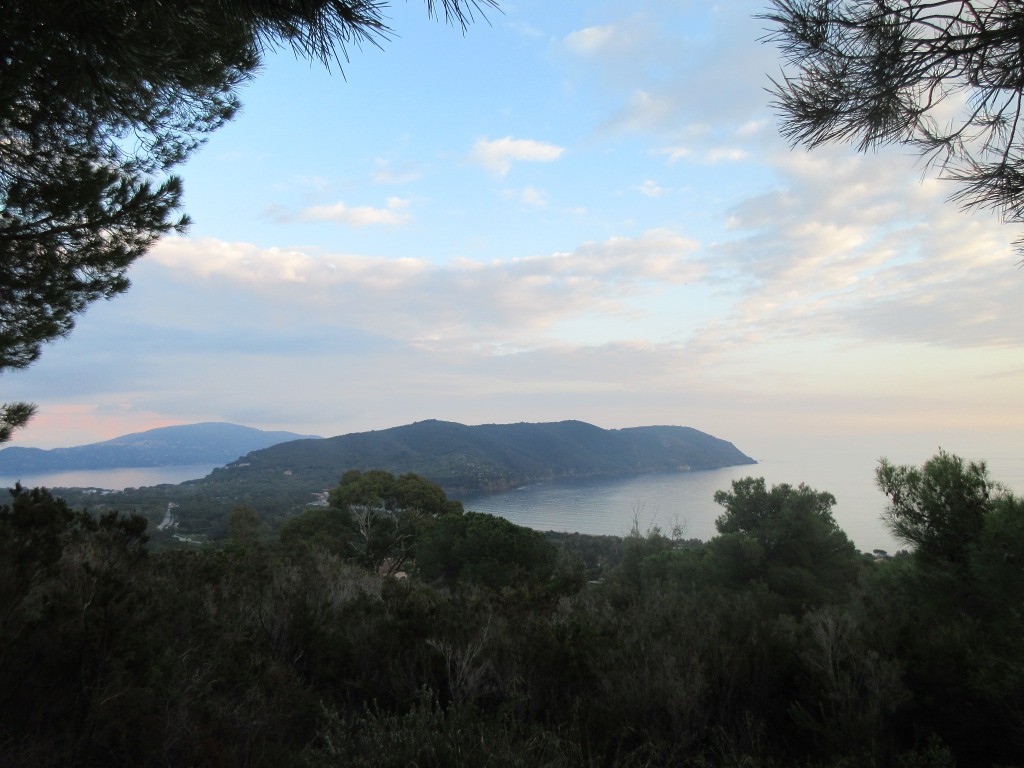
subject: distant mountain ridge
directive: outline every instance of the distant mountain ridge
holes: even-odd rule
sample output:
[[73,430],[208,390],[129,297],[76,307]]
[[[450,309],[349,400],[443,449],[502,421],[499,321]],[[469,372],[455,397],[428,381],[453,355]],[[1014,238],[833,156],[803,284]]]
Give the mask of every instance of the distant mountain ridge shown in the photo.
[[337,485],[343,473],[351,469],[383,469],[397,474],[416,473],[441,485],[450,496],[477,491],[497,491],[541,481],[574,477],[622,477],[649,472],[711,469],[757,463],[729,442],[688,427],[653,426],[608,430],[578,421],[467,426],[451,422],[431,420],[377,431],[353,433],[325,439],[299,439],[252,451],[200,479],[102,494],[90,490],[60,489],[68,502],[98,511],[132,509],[157,523],[172,509],[176,534],[222,535],[229,510],[243,504],[252,507],[273,527],[312,503],[323,503],[324,491]]
[[122,436],[106,441],[75,447],[46,450],[13,446],[0,450],[0,474],[55,472],[59,471],[157,467],[196,464],[225,464],[249,453],[291,440],[320,438],[284,431],[267,431],[225,422],[206,422],[197,424],[163,427]]
[[337,484],[340,473],[348,469],[383,469],[396,473],[414,472],[442,485],[448,492],[504,489],[542,480],[570,477],[618,476],[648,472],[708,469],[757,463],[729,442],[688,427],[653,426],[608,430],[579,421],[544,423],[495,424],[468,426],[452,422],[429,420],[384,430],[348,434],[316,441],[302,440],[285,443],[254,452],[214,473],[206,480],[225,479],[229,475],[289,474],[329,485]]

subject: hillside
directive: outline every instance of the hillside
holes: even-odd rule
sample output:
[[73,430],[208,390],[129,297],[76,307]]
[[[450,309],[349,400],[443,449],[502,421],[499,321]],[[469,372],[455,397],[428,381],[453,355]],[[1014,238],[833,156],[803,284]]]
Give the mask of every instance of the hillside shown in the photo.
[[296,441],[255,452],[216,472],[213,476],[291,472],[331,486],[336,483],[341,471],[351,468],[382,468],[396,473],[415,472],[441,485],[448,493],[480,490],[493,491],[542,480],[569,477],[615,476],[655,471],[705,469],[756,463],[728,442],[687,427],[653,426],[609,431],[580,421],[468,426],[456,423],[431,420],[384,430],[350,434],[317,441]]
[[32,448],[10,447],[0,450],[0,474],[35,473],[60,471],[175,466],[194,464],[224,464],[248,453],[290,440],[315,438],[313,436],[281,431],[267,431],[223,422],[208,422],[188,425],[164,427],[118,437],[111,440],[75,447],[46,450]]
[[380,468],[397,474],[413,472],[440,484],[451,495],[471,491],[496,491],[543,480],[573,477],[613,477],[660,471],[698,470],[756,463],[728,442],[687,427],[655,426],[608,430],[578,421],[471,426],[432,420],[384,430],[349,434],[326,439],[295,440],[252,452],[196,481],[102,494],[74,492],[61,493],[74,504],[86,504],[93,509],[132,509],[160,522],[171,503],[181,532],[221,534],[228,510],[241,503],[254,507],[268,522],[278,522],[317,499],[317,494],[337,484],[345,470]]

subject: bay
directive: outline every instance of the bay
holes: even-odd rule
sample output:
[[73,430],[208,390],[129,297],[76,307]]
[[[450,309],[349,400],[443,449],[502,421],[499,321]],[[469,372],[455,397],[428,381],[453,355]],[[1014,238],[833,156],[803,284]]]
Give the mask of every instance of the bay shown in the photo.
[[156,467],[104,469],[100,470],[74,470],[33,474],[0,476],[0,486],[7,488],[13,487],[16,482],[20,482],[24,487],[75,488],[99,488],[109,490],[120,490],[166,484],[177,484],[190,480],[204,477],[221,464],[205,464]]
[[[667,534],[676,523],[682,526],[684,537],[706,540],[718,534],[713,522],[724,510],[713,501],[716,490],[729,490],[733,480],[749,477],[764,477],[768,485],[787,483],[794,486],[804,483],[817,490],[831,492],[838,500],[832,512],[838,524],[861,551],[880,549],[893,552],[906,547],[892,537],[881,520],[888,499],[875,486],[875,472],[881,452],[868,446],[810,447],[760,458],[758,464],[702,471],[659,473],[619,478],[573,479],[542,482],[501,493],[461,495],[465,509],[502,516],[517,524],[541,530],[624,536],[630,532],[635,518],[642,533],[655,525]],[[987,460],[991,477],[1019,495],[1024,495],[1024,458],[1003,456]],[[898,448],[885,454],[894,463],[919,465],[936,451]]]
[[[466,509],[495,514],[533,529],[620,536],[628,534],[636,520],[642,533],[655,525],[667,534],[678,522],[685,537],[706,540],[716,535],[714,521],[723,511],[713,500],[716,490],[729,490],[734,479],[763,476],[768,484],[803,482],[817,490],[831,492],[837,500],[833,516],[860,550],[882,549],[892,552],[904,547],[891,537],[880,520],[887,501],[873,482],[879,457],[884,455],[895,463],[920,465],[937,451],[918,442],[899,444],[886,440],[854,444],[839,442],[802,443],[778,447],[757,457],[758,464],[703,471],[659,473],[617,478],[570,479],[537,483],[501,493],[459,495]],[[0,476],[0,487],[12,487],[18,480],[25,486],[100,488],[112,490],[179,483],[204,477],[219,465],[195,464],[182,466],[71,471],[19,476]],[[1024,497],[1024,452],[1015,445],[992,456],[960,449],[963,458],[986,458],[991,478]]]

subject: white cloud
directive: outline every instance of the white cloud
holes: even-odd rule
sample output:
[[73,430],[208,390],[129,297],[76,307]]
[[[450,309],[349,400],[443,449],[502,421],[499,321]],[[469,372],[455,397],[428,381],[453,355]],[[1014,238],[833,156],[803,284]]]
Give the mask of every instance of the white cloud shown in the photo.
[[753,138],[771,125],[767,119],[758,119],[756,120],[751,120],[742,125],[737,129],[735,134],[737,138],[746,139]]
[[677,146],[664,149],[662,152],[667,155],[670,163],[674,163],[680,160],[686,159],[692,156],[693,150],[686,146]]
[[662,153],[667,155],[670,163],[674,163],[681,160],[694,160],[711,165],[723,162],[737,162],[748,158],[751,154],[746,150],[738,147],[718,146],[712,146],[701,149],[694,149],[688,146],[674,146],[663,149]]
[[617,18],[611,23],[584,27],[567,34],[562,41],[564,48],[584,62],[595,66],[610,80],[618,84],[634,83],[648,79],[653,69],[664,69],[663,56],[666,61],[678,62],[680,39],[664,29],[665,16],[656,17],[635,5],[636,12]]
[[515,139],[510,136],[495,140],[479,139],[473,146],[470,155],[473,160],[499,176],[507,175],[513,162],[551,162],[558,159],[564,152],[564,148],[554,144],[528,139]]
[[247,243],[231,243],[212,238],[197,240],[169,237],[160,241],[147,256],[147,260],[173,270],[184,277],[219,278],[235,283],[271,287],[282,284],[301,284],[320,286],[343,282],[361,282],[379,285],[396,283],[428,268],[427,263],[413,259],[382,259],[353,255],[319,256],[297,249],[263,248]]
[[725,161],[734,162],[746,159],[749,155],[748,151],[735,147],[713,147],[704,156],[707,162],[714,164]]
[[314,206],[304,209],[297,215],[301,221],[329,221],[356,227],[375,225],[398,225],[406,222],[411,218],[407,212],[408,200],[397,197],[392,197],[388,199],[386,208],[359,207],[348,207],[342,201],[331,205]]
[[583,55],[591,55],[600,51],[608,45],[614,38],[616,31],[615,27],[611,25],[604,26],[594,26],[575,31],[565,37],[565,44],[573,52]]
[[[500,261],[461,260],[441,265],[417,258],[392,259],[342,254],[316,254],[295,250],[258,248],[252,244],[178,238],[161,240],[147,261],[172,270],[172,276],[222,295],[238,290],[259,292],[263,318],[294,313],[302,323],[363,328],[410,343],[537,344],[549,339],[553,323],[585,313],[632,316],[638,311],[627,303],[700,278],[705,271],[696,242],[670,230],[653,230],[638,237],[618,237],[586,243],[571,251]],[[278,330],[280,318],[271,324]]]
[[808,152],[782,152],[772,159],[781,176],[777,188],[749,198],[731,213],[730,225],[744,236],[715,246],[708,260],[735,277],[729,280],[737,299],[731,312],[709,322],[698,343],[706,349],[738,348],[771,339],[841,339],[862,341],[915,343],[945,348],[1024,347],[1024,305],[1019,301],[1016,268],[1008,230],[993,217],[965,215],[944,199],[954,188],[936,182],[920,184],[910,159],[893,152],[864,156],[839,147]]
[[669,191],[659,185],[654,180],[648,179],[636,188],[642,194],[646,196],[655,198],[664,196]]
[[[565,49],[576,56],[573,88],[590,87],[602,93],[607,114],[598,132],[649,134],[679,142],[681,133],[694,124],[713,125],[716,143],[749,141],[759,135],[766,122],[765,72],[779,69],[778,51],[758,41],[764,35],[763,23],[755,18],[758,10],[756,1],[727,3],[686,3],[652,9],[648,4],[633,4],[621,17],[577,30],[563,39]],[[704,146],[691,147],[702,155]]]

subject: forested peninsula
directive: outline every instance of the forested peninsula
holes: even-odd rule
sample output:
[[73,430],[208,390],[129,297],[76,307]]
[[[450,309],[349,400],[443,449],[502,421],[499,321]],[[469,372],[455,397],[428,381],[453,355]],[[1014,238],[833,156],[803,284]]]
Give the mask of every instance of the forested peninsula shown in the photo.
[[247,504],[275,526],[310,504],[320,503],[347,469],[381,469],[397,474],[414,473],[439,485],[447,493],[502,490],[538,481],[572,477],[612,477],[662,471],[690,471],[756,463],[729,442],[688,427],[650,426],[611,430],[578,421],[480,425],[470,426],[446,421],[428,420],[388,429],[348,434],[330,438],[293,440],[251,452],[198,480],[113,493],[61,490],[62,495],[73,503],[101,513],[114,508],[133,510],[160,524],[172,504],[175,529],[179,534],[223,538],[227,513],[236,505]]
[[656,471],[706,469],[756,463],[730,443],[689,427],[651,426],[611,430],[578,421],[543,423],[492,424],[469,426],[448,421],[428,420],[389,429],[349,434],[323,440],[290,441],[251,454],[227,466],[222,472],[251,476],[265,472],[291,472],[327,485],[337,482],[338,467],[383,469],[394,472],[412,472],[431,479],[449,492],[508,489],[522,484],[567,477],[615,476]]

